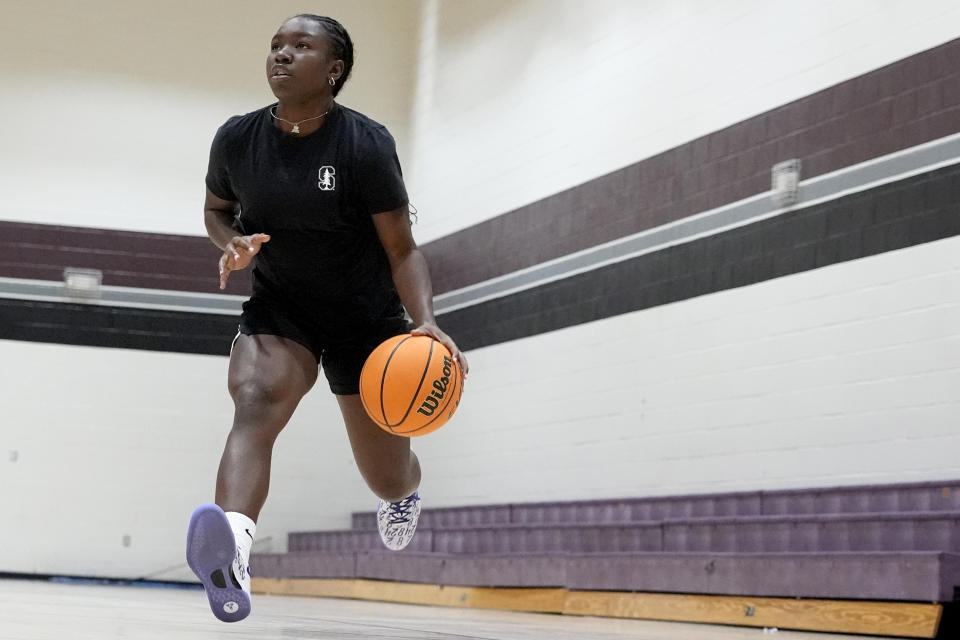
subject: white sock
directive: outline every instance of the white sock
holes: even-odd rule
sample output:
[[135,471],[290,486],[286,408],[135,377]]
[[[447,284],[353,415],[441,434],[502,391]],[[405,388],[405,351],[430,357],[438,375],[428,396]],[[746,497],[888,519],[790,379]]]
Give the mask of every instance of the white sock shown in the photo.
[[256,526],[255,522],[245,515],[239,512],[226,512],[225,514],[230,524],[234,534],[238,551],[241,555],[244,566],[249,565],[249,556],[256,530]]

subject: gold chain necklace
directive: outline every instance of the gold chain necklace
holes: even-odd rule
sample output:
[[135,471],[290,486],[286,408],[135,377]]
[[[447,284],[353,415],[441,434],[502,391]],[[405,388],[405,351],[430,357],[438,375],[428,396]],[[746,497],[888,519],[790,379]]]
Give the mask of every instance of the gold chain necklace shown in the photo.
[[328,114],[332,110],[332,106],[326,111],[320,115],[302,120],[298,122],[291,122],[276,115],[276,106],[270,108],[270,115],[276,120],[292,125],[291,133],[296,134],[300,133],[299,125],[305,122],[322,118]]

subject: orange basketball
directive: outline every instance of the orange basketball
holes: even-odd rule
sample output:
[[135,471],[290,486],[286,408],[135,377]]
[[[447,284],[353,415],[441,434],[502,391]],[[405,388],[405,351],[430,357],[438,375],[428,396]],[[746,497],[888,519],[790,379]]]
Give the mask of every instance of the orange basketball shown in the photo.
[[402,334],[384,341],[367,358],[360,376],[360,394],[365,410],[374,422],[390,433],[409,437],[422,436],[437,430],[449,420],[457,409],[462,393],[461,370],[446,347],[430,337]]

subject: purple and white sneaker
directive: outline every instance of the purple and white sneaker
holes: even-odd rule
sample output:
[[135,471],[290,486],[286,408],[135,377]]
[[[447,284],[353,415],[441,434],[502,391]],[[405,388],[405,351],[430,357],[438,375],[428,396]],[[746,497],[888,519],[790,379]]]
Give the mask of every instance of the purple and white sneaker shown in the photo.
[[220,507],[214,504],[203,504],[192,513],[188,529],[186,555],[188,564],[203,585],[213,614],[223,622],[237,622],[247,617],[251,610],[249,565],[239,548],[227,517]]
[[416,492],[399,502],[388,502],[380,499],[377,513],[378,529],[384,545],[390,550],[397,551],[404,549],[413,539],[421,511],[421,500],[420,495]]

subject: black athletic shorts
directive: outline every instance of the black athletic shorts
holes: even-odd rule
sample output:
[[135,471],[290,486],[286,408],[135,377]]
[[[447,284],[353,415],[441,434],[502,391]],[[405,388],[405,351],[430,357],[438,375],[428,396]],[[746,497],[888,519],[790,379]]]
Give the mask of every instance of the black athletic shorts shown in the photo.
[[239,326],[240,333],[245,335],[268,334],[290,339],[308,348],[321,365],[332,392],[337,395],[350,395],[359,393],[359,381],[361,370],[369,354],[383,341],[393,336],[409,332],[413,327],[403,315],[382,318],[368,325],[325,327],[313,321],[302,312],[292,309],[274,300],[255,295],[244,303]]

